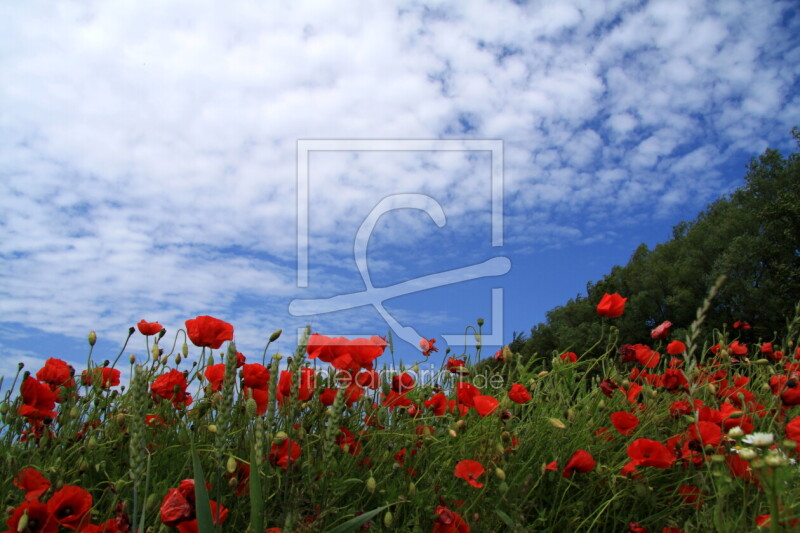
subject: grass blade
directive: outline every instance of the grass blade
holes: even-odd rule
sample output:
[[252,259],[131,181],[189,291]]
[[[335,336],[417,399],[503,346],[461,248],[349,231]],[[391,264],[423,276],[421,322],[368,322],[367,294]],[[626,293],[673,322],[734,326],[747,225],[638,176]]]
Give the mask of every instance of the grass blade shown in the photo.
[[388,504],[357,516],[350,520],[330,530],[329,533],[350,533],[359,528],[368,521],[383,511],[396,504]]
[[195,493],[197,524],[199,533],[214,533],[214,527],[213,523],[210,503],[203,472],[193,441],[190,442],[193,462],[195,487],[194,488]]

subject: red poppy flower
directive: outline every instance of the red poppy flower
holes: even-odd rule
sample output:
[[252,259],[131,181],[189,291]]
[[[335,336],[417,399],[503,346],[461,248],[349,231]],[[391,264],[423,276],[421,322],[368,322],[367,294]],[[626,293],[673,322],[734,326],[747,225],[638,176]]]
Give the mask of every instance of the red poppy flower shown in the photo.
[[596,465],[596,462],[591,454],[583,449],[580,449],[575,452],[567,462],[562,473],[563,477],[567,478],[571,476],[573,472],[586,473],[594,469]]
[[279,466],[286,470],[290,463],[294,463],[301,455],[301,449],[299,444],[291,439],[285,438],[280,444],[272,443],[271,450],[269,456],[270,462],[274,465]]
[[740,343],[737,339],[730,344],[728,348],[732,354],[739,356],[743,356],[747,355],[749,350],[747,346]]
[[577,354],[574,354],[576,353],[569,351],[571,352],[566,352],[560,355],[560,359],[563,361],[568,361],[571,363],[576,363],[577,361]]
[[688,381],[683,373],[680,369],[670,368],[665,371],[661,376],[660,381],[660,385],[670,392],[676,392],[688,389]]
[[419,343],[420,348],[423,356],[427,357],[433,352],[438,352],[438,348],[434,346],[436,339],[435,338],[429,339],[422,338]]
[[473,398],[475,409],[482,418],[496,411],[500,402],[492,396],[484,395],[478,395]]
[[473,384],[466,382],[458,382],[456,385],[456,390],[458,402],[459,403],[467,407],[474,407],[474,397],[480,395],[480,390]]
[[678,355],[686,351],[686,345],[682,342],[678,340],[674,340],[667,345],[667,353],[670,355]]
[[337,393],[337,389],[329,388],[327,387],[322,389],[321,393],[319,395],[319,399],[322,404],[326,406],[332,406],[335,400]]
[[726,463],[732,476],[751,482],[755,481],[755,476],[749,462],[743,459],[737,453],[732,453],[726,456]]
[[382,406],[388,407],[392,410],[396,407],[407,407],[411,405],[413,401],[407,397],[405,393],[401,394],[391,389],[388,394],[382,398]]
[[185,322],[187,334],[192,343],[199,347],[208,347],[214,349],[219,349],[225,341],[232,341],[234,336],[234,329],[232,325],[219,319],[207,315],[199,316],[194,319],[190,319]]
[[151,391],[153,395],[163,398],[172,402],[176,408],[182,405],[187,406],[191,404],[192,400],[190,395],[186,394],[187,383],[184,374],[176,369],[172,369],[171,371],[156,378],[151,386]]
[[657,366],[660,360],[660,354],[648,346],[640,344],[637,344],[632,347],[635,352],[635,360],[641,365],[647,368],[653,368]]
[[361,387],[365,387],[376,391],[381,384],[380,374],[374,370],[366,370],[359,373],[356,377],[356,381]]
[[[312,397],[315,387],[315,379],[316,375],[314,369],[306,367],[300,368],[300,383],[297,392],[297,401],[304,402]],[[291,398],[294,376],[291,371],[281,371],[277,391],[278,400],[282,403]]]
[[54,391],[60,387],[65,386],[70,386],[74,385],[74,381],[72,380],[73,370],[65,361],[55,358],[49,358],[44,365],[36,374],[36,378],[40,381],[49,384],[52,391]]
[[720,426],[715,423],[706,421],[700,421],[695,424],[690,424],[687,432],[692,439],[700,441],[703,446],[711,445],[712,446],[717,446],[721,443],[723,436]]
[[22,468],[13,481],[14,486],[25,491],[25,501],[36,501],[51,485],[50,481],[43,476],[40,471],[34,468]]
[[484,485],[476,480],[481,476],[485,471],[484,467],[479,462],[472,460],[462,460],[455,467],[454,475],[457,477],[466,480],[472,487],[480,488]]
[[270,374],[268,369],[262,365],[257,363],[251,364],[244,364],[242,368],[242,373],[243,385],[250,388],[267,389],[270,381]]
[[461,359],[449,358],[446,364],[446,368],[449,372],[454,373],[461,373],[465,371],[465,367],[466,363],[465,359]]
[[79,533],[122,533],[117,524],[117,518],[110,518],[105,522],[98,525],[92,524],[82,527]]
[[336,444],[343,450],[352,455],[355,456],[359,455],[361,451],[361,445],[357,440],[354,434],[346,428],[340,426],[339,433],[335,439]]
[[453,511],[444,506],[441,505],[436,507],[435,513],[437,516],[437,520],[434,524],[432,533],[470,533],[470,528],[461,516]]
[[610,294],[606,293],[601,299],[597,306],[596,311],[598,315],[609,318],[615,318],[620,316],[624,313],[624,309],[627,298],[623,298],[619,293]]
[[639,419],[633,414],[623,411],[618,411],[611,414],[610,417],[611,421],[614,426],[621,434],[626,436],[631,435],[639,423]]
[[195,517],[194,496],[193,492],[186,495],[186,491],[178,488],[171,488],[163,499],[160,509],[160,518],[162,523],[170,527],[175,527],[179,523],[193,519]]
[[786,438],[794,441],[800,443],[800,416],[797,416],[787,423],[785,428]]
[[600,383],[600,387],[601,391],[606,397],[611,398],[613,391],[620,388],[618,384],[609,378],[604,378]]
[[556,460],[554,460],[546,465],[543,470],[550,471],[558,471],[558,464]]
[[518,383],[514,383],[509,392],[509,399],[519,404],[525,404],[531,400],[531,395],[529,391],[522,385]]
[[25,501],[16,508],[6,522],[9,529],[6,533],[10,533],[20,531],[19,523],[23,516],[27,514],[27,527],[21,530],[26,533],[58,533],[59,527],[58,523],[54,520],[49,511],[47,505],[34,500],[35,501]]
[[669,321],[665,321],[651,331],[651,338],[655,340],[659,340],[664,339],[668,336],[671,328],[673,324]]
[[407,392],[413,389],[415,385],[415,382],[412,376],[407,373],[402,373],[402,374],[393,376],[391,382],[391,390],[400,394]]
[[434,395],[428,400],[424,402],[425,407],[428,408],[433,409],[433,414],[436,416],[442,416],[447,412],[448,402],[446,396],[441,392]]
[[748,322],[744,321],[738,321],[738,320],[733,323],[733,328],[736,329],[743,329],[747,330],[751,329],[751,326]]
[[40,420],[46,417],[55,417],[55,395],[47,385],[40,382],[29,375],[24,381],[21,388],[21,392],[23,403],[20,407],[19,413],[27,418]]
[[47,509],[55,521],[62,526],[75,531],[82,523],[85,519],[87,525],[90,521],[88,514],[92,505],[92,497],[90,493],[84,489],[80,487],[72,485],[66,485],[51,496],[47,504]]
[[650,466],[661,469],[669,468],[675,462],[676,458],[665,445],[657,441],[643,438],[639,438],[629,445],[627,449],[627,454],[638,466]]
[[210,382],[211,390],[217,392],[221,391],[224,378],[225,367],[225,363],[218,363],[218,364],[207,366],[204,373],[205,378]]
[[628,532],[631,533],[649,533],[649,530],[635,522],[630,522],[628,528]]
[[372,368],[374,360],[381,356],[388,345],[387,341],[383,338],[378,336],[373,336],[368,339],[362,338],[352,339],[346,343],[346,347],[351,359],[362,368]]
[[146,336],[150,336],[158,334],[163,328],[161,324],[157,322],[148,322],[143,319],[136,325],[141,334]]
[[101,388],[108,388],[114,386],[118,386],[120,383],[121,372],[117,369],[106,367],[92,368],[91,374],[84,370],[81,375],[81,379],[84,384],[90,386],[97,382],[99,383]]
[[[215,525],[220,524],[224,524],[229,514],[229,510],[223,506],[212,500],[213,501],[209,501],[212,518],[212,523]],[[178,529],[179,533],[198,533],[197,518],[180,523],[175,526]]]
[[690,505],[698,509],[702,507],[702,503],[703,495],[701,490],[699,487],[692,485],[682,485],[678,488],[678,492],[686,505]]

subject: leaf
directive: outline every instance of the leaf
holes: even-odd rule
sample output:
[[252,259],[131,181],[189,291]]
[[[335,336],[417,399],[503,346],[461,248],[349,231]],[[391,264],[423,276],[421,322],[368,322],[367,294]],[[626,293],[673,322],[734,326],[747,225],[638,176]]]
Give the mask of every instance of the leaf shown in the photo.
[[362,514],[330,530],[329,533],[349,533],[355,530],[383,511],[395,504],[389,504],[384,506],[383,506]]
[[190,441],[194,472],[196,511],[198,529],[198,533],[214,533],[214,528],[209,498],[206,486],[203,472],[198,455],[195,449],[193,440]]
[[504,523],[509,527],[516,530],[518,525],[504,512],[498,509],[495,509],[495,512]]

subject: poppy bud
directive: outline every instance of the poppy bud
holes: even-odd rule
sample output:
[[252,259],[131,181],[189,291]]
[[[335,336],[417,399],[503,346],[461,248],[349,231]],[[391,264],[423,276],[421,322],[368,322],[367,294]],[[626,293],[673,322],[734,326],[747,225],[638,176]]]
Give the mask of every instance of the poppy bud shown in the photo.
[[477,321],[478,326],[481,327],[484,325],[484,319],[482,318],[478,318]]
[[602,399],[598,402],[598,406],[600,409],[604,409],[606,405],[604,400]]
[[571,408],[567,410],[567,412],[566,417],[568,421],[573,421],[575,417],[575,414],[574,409]]
[[509,488],[508,484],[504,481],[503,482],[502,481],[498,487],[498,489],[502,495],[508,492]]
[[710,456],[710,460],[715,463],[721,463],[725,462],[726,459],[724,455],[718,454],[713,454]]
[[88,341],[90,345],[90,346],[94,346],[96,342],[97,338],[96,332],[92,330],[92,331],[89,332],[88,337]]
[[462,429],[465,427],[466,423],[466,421],[462,419],[459,419],[455,424],[458,429]]
[[762,366],[770,364],[770,361],[762,358],[763,359],[758,359],[753,362],[753,364],[757,365]]
[[88,440],[86,445],[87,449],[92,450],[96,449],[97,447],[97,441],[94,436],[91,436]]
[[211,424],[207,426],[207,428],[210,433],[215,434],[217,433],[217,426],[213,424]]
[[502,481],[505,481],[506,477],[506,476],[505,472],[500,468],[498,466],[495,470],[495,476]]
[[146,501],[145,505],[145,509],[149,511],[152,511],[157,505],[159,500],[158,495],[158,494],[154,492],[149,495]]
[[284,431],[280,431],[278,432],[277,432],[274,438],[274,442],[277,444],[280,444],[288,438],[288,436]]
[[547,371],[540,371],[537,376],[540,378],[543,378],[547,376],[551,372]]
[[184,357],[188,357],[189,347],[188,349],[188,345],[185,341],[182,346],[181,353],[183,356]]
[[230,489],[234,489],[238,487],[239,481],[236,477],[230,477],[227,483]]
[[567,428],[566,427],[564,423],[560,420],[556,418],[548,418],[549,423],[555,428],[563,430]]
[[226,468],[227,472],[230,474],[236,473],[237,465],[235,458],[231,456],[227,459]]
[[135,364],[136,361],[135,354],[131,353],[129,357],[129,361],[131,365]]
[[273,342],[277,340],[281,335],[282,333],[282,329],[278,329],[272,333],[269,339],[269,342]]
[[452,429],[449,429],[448,432],[451,437],[456,438],[458,435],[456,431]]
[[23,514],[18,521],[17,531],[19,532],[23,532],[24,531],[28,528],[29,520],[28,514],[28,510],[26,509],[23,513]]
[[174,360],[176,366],[179,365],[182,359],[181,354],[179,353],[177,354],[176,355]]
[[384,517],[383,523],[386,528],[390,528],[392,526],[393,520],[393,516],[391,512],[387,511]]
[[412,481],[410,482],[409,483],[408,492],[410,496],[412,496],[416,495],[416,486],[414,482]]
[[371,476],[369,477],[366,483],[366,487],[367,491],[371,494],[375,492],[376,486],[376,480]]

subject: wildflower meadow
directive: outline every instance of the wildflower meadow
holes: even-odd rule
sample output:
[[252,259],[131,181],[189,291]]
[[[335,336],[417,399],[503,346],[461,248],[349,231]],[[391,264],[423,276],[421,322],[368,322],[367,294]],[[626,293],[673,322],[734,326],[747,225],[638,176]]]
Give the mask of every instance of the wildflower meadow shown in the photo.
[[[395,353],[391,335],[349,339],[308,331],[294,354],[270,353],[269,347],[282,333],[274,332],[262,353],[238,353],[234,341],[234,325],[205,315],[186,321],[185,329],[169,333],[156,322],[140,321],[119,353],[99,363],[93,349],[97,337],[90,333],[86,368],[76,369],[57,358],[4,379],[8,390],[2,402],[0,494],[7,513],[3,519],[8,533],[103,532],[303,532],[398,531],[419,532],[582,531],[659,532],[800,530],[800,489],[796,461],[800,430],[800,315],[775,339],[745,342],[749,323],[707,324],[705,318],[721,279],[679,337],[669,321],[652,330],[650,344],[620,345],[614,321],[624,314],[628,295],[606,294],[595,308],[605,324],[596,345],[605,350],[601,357],[567,351],[522,358],[507,346],[491,355],[480,346],[458,353],[447,350],[440,369],[427,373],[420,370],[437,349],[434,340],[423,339],[416,355]],[[466,328],[480,343],[482,322]],[[132,380],[121,386],[122,368]]]

